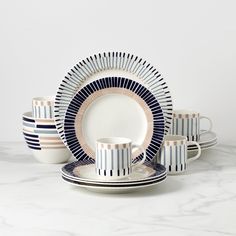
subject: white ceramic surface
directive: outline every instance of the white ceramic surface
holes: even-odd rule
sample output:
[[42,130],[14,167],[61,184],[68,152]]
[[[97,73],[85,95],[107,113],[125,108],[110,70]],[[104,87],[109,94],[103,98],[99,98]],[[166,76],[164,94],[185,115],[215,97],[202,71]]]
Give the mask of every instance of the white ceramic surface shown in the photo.
[[69,150],[66,147],[64,148],[46,149],[36,150],[31,149],[31,151],[33,154],[33,155],[39,162],[51,164],[62,163],[67,162],[71,156],[71,154]]
[[108,94],[97,99],[93,101],[85,112],[82,121],[83,132],[86,143],[95,151],[95,144],[94,140],[98,138],[106,137],[119,136],[129,137],[134,143],[141,144],[145,138],[147,131],[148,125],[146,117],[143,108],[133,99],[127,96],[120,94]]
[[134,171],[128,176],[124,177],[118,181],[119,180],[108,180],[102,176],[97,175],[95,171],[95,164],[88,164],[90,165],[85,165],[76,167],[73,171],[73,172],[75,176],[68,175],[64,172],[62,170],[62,174],[68,178],[74,180],[78,180],[82,182],[92,183],[97,182],[106,182],[110,184],[113,183],[131,182],[130,183],[138,181],[148,181],[152,180],[158,176],[151,177],[157,172],[152,168],[148,167],[144,165],[139,166],[134,168]]
[[127,193],[137,191],[145,191],[145,188],[151,187],[152,186],[157,185],[161,183],[166,180],[166,176],[163,176],[161,179],[157,180],[154,182],[148,182],[144,184],[136,186],[131,186],[115,187],[95,186],[91,186],[87,184],[83,185],[78,183],[72,182],[70,181],[72,180],[66,179],[64,176],[62,180],[69,184],[75,186],[75,187],[84,188],[90,191],[95,192],[107,194],[114,194]]

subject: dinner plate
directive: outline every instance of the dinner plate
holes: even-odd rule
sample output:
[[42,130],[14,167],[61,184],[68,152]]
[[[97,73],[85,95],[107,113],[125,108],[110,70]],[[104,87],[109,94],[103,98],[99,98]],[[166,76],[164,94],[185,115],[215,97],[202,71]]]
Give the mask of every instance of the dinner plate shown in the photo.
[[[66,114],[64,127],[65,133],[65,137],[68,147],[77,160],[95,158],[95,143],[97,139],[105,137],[125,137],[130,139],[137,145],[141,145],[146,151],[147,160],[151,160],[157,153],[163,140],[164,132],[164,119],[162,110],[158,102],[152,93],[146,88],[137,82],[129,79],[118,77],[106,77],[90,83],[80,90],[71,101],[68,107]],[[142,158],[143,154],[140,149],[133,153],[133,159],[137,160]]]
[[162,178],[148,182],[142,183],[135,183],[131,185],[128,186],[124,185],[119,185],[115,186],[111,184],[112,185],[98,185],[95,183],[86,183],[73,180],[66,178],[68,177],[62,176],[62,178],[65,182],[69,184],[77,187],[86,188],[87,190],[104,193],[124,193],[138,190],[142,190],[144,188],[159,184],[165,180],[166,179],[166,175],[162,177]]
[[167,133],[170,127],[172,119],[172,99],[167,85],[164,79],[158,71],[151,64],[140,58],[129,53],[115,52],[108,52],[91,56],[75,65],[60,84],[56,97],[54,113],[55,115],[55,121],[57,129],[63,141],[66,142],[64,131],[64,122],[66,111],[72,98],[74,97],[77,92],[89,83],[104,77],[109,77],[116,76],[125,77],[140,83],[149,90],[158,101],[164,114],[165,124],[165,134]]
[[133,168],[133,172],[128,176],[118,180],[107,180],[103,177],[100,176],[96,174],[95,169],[94,160],[86,160],[82,161],[77,161],[64,165],[61,170],[63,176],[69,179],[81,182],[91,183],[95,183],[104,185],[108,184],[121,185],[121,184],[125,185],[129,185],[135,183],[139,183],[152,181],[156,179],[162,178],[166,174],[166,170],[164,166],[159,164],[155,165],[155,167],[148,162],[140,166]]

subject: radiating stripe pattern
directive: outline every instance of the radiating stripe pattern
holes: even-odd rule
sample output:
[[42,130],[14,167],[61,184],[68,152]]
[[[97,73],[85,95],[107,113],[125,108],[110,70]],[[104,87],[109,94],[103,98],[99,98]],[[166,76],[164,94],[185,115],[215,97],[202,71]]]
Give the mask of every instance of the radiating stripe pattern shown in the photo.
[[102,176],[119,177],[126,176],[130,174],[131,172],[131,163],[132,165],[131,159],[132,161],[131,152],[131,145],[125,148],[110,148],[110,149],[98,147],[98,145],[97,144],[96,153],[96,172],[97,174]]
[[168,172],[173,173],[181,172],[186,170],[187,156],[187,147],[186,143],[182,143],[184,144],[170,145],[163,145],[159,152],[160,163],[165,166]]
[[[65,77],[61,83],[57,92],[54,111],[55,115],[56,126],[63,141],[66,143],[64,128],[64,122],[66,111],[71,100],[79,90],[83,84],[87,80],[91,77],[105,73],[100,78],[107,76],[112,76],[117,75],[117,71],[125,77],[134,77],[142,82],[151,92],[158,101],[163,112],[165,121],[165,134],[168,133],[171,126],[172,118],[172,99],[167,85],[164,79],[157,69],[156,69],[149,63],[141,58],[128,53],[118,52],[110,52],[106,53],[101,53],[89,57],[75,65]],[[111,74],[107,75],[107,71]]]
[[[65,136],[67,143],[68,147],[75,157],[77,159],[87,159],[91,158],[83,149],[82,145],[80,144],[79,137],[77,138],[76,134],[76,130],[75,123],[76,116],[81,106],[86,100],[90,96],[96,91],[103,89],[116,87],[119,88],[124,88],[129,90],[133,92],[139,96],[147,105],[150,109],[153,117],[153,134],[150,143],[147,148],[146,151],[147,160],[152,160],[155,156],[160,147],[163,140],[164,134],[164,119],[162,110],[158,102],[154,96],[150,91],[140,84],[132,80],[124,78],[118,77],[105,77],[107,78],[100,79],[89,84],[80,90],[71,101],[66,113],[65,121],[64,126],[65,132]],[[143,153],[137,157],[135,161],[142,159]]]
[[198,116],[196,117],[188,117],[190,118],[184,117],[174,117],[172,122],[172,126],[170,130],[170,134],[175,135],[179,135],[186,136],[189,142],[190,141],[198,141],[200,138],[200,121]]

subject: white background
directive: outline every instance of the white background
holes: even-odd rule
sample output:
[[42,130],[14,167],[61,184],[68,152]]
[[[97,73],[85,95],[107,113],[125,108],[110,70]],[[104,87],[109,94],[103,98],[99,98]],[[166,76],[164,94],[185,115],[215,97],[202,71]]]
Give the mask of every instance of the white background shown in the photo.
[[0,102],[1,106],[0,141],[18,141],[23,140],[21,132],[21,113],[31,110],[31,97],[45,95],[52,95],[56,93],[58,85],[68,71],[80,60],[92,54],[105,51],[120,51],[130,52],[144,58],[157,67],[166,80],[172,93],[175,108],[187,108],[199,111],[204,115],[211,117],[214,123],[214,128],[222,142],[235,143],[236,107],[235,83],[236,75],[236,1],[166,1],[149,0],[137,1],[125,0],[113,1],[109,0],[93,1],[84,0],[66,1],[51,1],[47,0],[33,1],[22,0],[20,1],[0,0],[0,77],[1,83]]

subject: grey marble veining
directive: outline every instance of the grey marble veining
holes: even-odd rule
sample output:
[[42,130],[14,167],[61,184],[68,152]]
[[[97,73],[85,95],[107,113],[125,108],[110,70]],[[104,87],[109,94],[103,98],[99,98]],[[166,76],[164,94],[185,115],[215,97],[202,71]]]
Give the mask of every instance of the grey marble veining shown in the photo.
[[6,236],[23,235],[45,236],[104,235],[143,235],[147,236],[158,235],[182,235],[205,235],[209,236],[228,235],[236,235],[236,146],[219,145],[211,150],[204,151],[200,159],[190,164],[188,170],[185,174],[174,176],[169,176],[165,182],[157,186],[148,188],[143,191],[126,194],[114,195],[98,194],[82,189],[69,186],[61,180],[60,173],[61,164],[42,164],[37,162],[23,143],[0,143],[0,235]]

